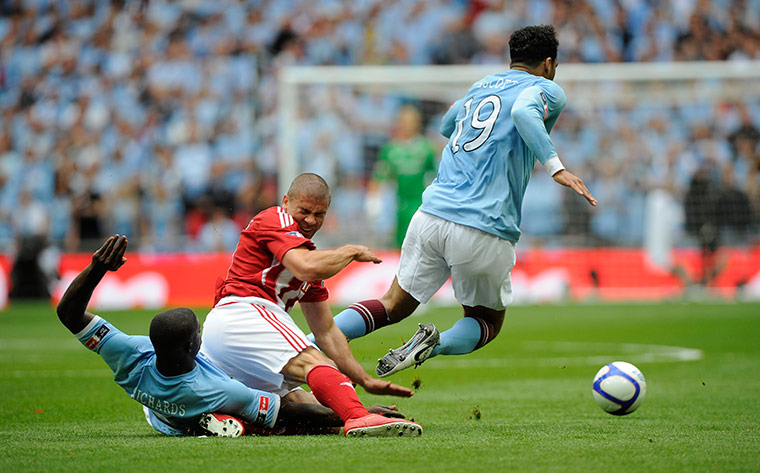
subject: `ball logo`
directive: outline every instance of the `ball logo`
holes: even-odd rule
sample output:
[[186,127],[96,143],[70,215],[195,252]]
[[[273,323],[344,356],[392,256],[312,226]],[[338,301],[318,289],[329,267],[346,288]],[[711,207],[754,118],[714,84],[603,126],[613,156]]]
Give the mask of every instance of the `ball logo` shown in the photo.
[[614,415],[623,415],[628,414],[636,410],[644,399],[646,392],[646,381],[640,370],[630,363],[618,361],[606,365],[599,370],[594,379],[592,390],[595,401],[605,411]]

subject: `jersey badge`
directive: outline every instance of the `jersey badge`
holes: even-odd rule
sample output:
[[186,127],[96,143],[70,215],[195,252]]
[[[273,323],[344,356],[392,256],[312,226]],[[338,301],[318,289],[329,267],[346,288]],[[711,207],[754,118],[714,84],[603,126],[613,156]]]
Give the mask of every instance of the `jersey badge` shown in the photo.
[[548,102],[545,94],[542,90],[539,94],[542,101],[544,112],[544,117],[542,118],[546,119],[548,115]]
[[85,346],[91,350],[95,350],[102,341],[103,339],[110,331],[109,326],[103,325],[98,328],[94,334],[85,342]]

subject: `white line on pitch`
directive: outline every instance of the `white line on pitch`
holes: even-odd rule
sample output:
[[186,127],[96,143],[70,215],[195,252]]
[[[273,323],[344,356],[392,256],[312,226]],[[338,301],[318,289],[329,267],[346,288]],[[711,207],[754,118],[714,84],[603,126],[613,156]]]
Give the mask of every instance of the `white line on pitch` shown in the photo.
[[[426,369],[462,369],[485,368],[503,368],[513,366],[572,366],[603,365],[612,361],[625,360],[636,363],[684,362],[697,361],[703,358],[703,351],[693,348],[672,346],[624,343],[618,344],[608,343],[562,342],[524,342],[519,345],[525,348],[524,356],[493,358],[483,358],[463,356],[446,356],[440,357],[440,362],[429,362],[424,365]],[[610,353],[590,356],[582,356],[576,355],[545,357],[531,355],[537,352],[555,354],[568,351],[575,352],[595,352]]]

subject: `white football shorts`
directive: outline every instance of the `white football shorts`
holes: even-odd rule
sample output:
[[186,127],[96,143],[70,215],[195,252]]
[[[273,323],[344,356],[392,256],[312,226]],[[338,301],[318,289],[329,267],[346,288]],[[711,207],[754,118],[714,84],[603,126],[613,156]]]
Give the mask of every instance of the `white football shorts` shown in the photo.
[[295,323],[289,315],[274,303],[261,298],[228,296],[220,300],[207,316],[203,325],[201,351],[226,373],[250,387],[274,393],[283,396],[301,384],[296,382],[286,380],[280,372],[287,362],[309,346],[315,346]]
[[482,306],[496,310],[505,309],[512,301],[512,293],[510,273],[516,263],[515,244],[509,241],[471,227],[454,223],[418,210],[412,218],[403,243],[397,275],[399,286],[421,303],[426,303],[451,276],[454,293],[458,302],[465,306]]

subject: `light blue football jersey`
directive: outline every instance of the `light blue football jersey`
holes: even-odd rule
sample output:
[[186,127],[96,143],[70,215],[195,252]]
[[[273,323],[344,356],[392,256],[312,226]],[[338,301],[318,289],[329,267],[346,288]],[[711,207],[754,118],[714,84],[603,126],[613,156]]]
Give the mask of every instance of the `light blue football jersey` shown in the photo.
[[536,159],[543,163],[558,155],[548,134],[566,105],[565,92],[553,81],[518,70],[513,69],[506,72],[490,75],[473,84],[463,99],[456,102],[442,120],[441,130],[450,140],[443,150],[437,178],[423,193],[422,211],[462,225],[466,225],[514,242],[519,240],[522,202]]
[[197,426],[201,415],[205,413],[222,413],[237,416],[251,423],[265,427],[272,427],[276,420],[280,404],[279,396],[250,388],[231,378],[201,353],[195,357],[196,367],[191,371],[182,375],[167,377],[157,371],[155,351],[148,336],[128,336],[100,317],[96,317],[76,336],[84,346],[100,355],[114,373],[114,381],[134,399],[149,409],[151,425],[161,432],[170,435],[182,435],[191,431]]

